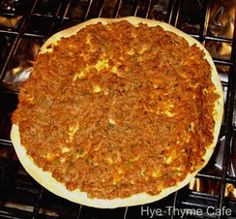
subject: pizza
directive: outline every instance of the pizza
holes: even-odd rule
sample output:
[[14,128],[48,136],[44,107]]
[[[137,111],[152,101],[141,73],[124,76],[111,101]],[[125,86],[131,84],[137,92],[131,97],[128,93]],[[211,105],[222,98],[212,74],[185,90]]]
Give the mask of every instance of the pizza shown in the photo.
[[26,171],[39,183],[53,193],[71,201],[85,205],[100,208],[112,208],[145,204],[159,200],[187,185],[208,162],[214,150],[220,130],[223,112],[223,93],[219,77],[209,53],[198,41],[168,24],[157,21],[134,17],[128,17],[117,19],[93,19],[57,33],[48,39],[42,47],[34,63],[32,72],[29,78],[20,89],[18,106],[12,117],[11,139],[19,159]]

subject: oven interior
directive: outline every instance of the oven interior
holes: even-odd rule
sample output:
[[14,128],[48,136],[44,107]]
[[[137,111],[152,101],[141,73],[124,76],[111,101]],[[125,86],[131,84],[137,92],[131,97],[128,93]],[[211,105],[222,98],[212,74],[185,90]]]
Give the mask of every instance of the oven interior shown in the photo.
[[[236,218],[236,114],[235,96],[236,82],[236,33],[235,28],[236,4],[234,0],[229,1],[217,0],[213,1],[209,0],[0,0],[0,218],[76,218],[91,219],[120,218],[124,219],[135,218],[150,218],[150,215],[145,214],[140,210],[149,208],[154,209],[158,208],[163,209],[162,218],[180,218],[173,211],[170,215],[165,207],[188,209],[202,209],[203,215],[192,215],[191,218],[224,218],[225,215],[208,215],[207,210],[208,205],[215,209],[229,208],[233,212],[226,218]],[[125,16],[136,16],[164,21],[173,25],[199,40],[208,50],[213,58],[220,76],[224,92],[224,100],[225,104],[224,117],[218,142],[213,156],[208,164],[189,185],[159,201],[143,206],[120,208],[108,210],[91,208],[70,202],[54,195],[35,182],[23,169],[16,156],[9,137],[11,125],[11,114],[16,109],[18,98],[18,91],[21,84],[29,75],[34,60],[41,45],[49,36],[58,31],[95,17],[123,17]],[[182,218],[189,218],[188,215]]]

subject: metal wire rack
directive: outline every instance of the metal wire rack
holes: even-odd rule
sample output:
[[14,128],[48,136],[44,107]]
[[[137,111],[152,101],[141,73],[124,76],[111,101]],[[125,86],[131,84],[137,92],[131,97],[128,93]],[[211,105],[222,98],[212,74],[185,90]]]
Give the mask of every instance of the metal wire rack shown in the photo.
[[[214,1],[206,0],[143,0],[63,0],[0,0],[0,218],[65,218],[90,219],[119,218],[125,219],[134,218],[151,218],[151,211],[161,209],[161,213],[155,212],[154,217],[171,218],[180,218],[179,209],[201,210],[200,214],[186,215],[182,218],[236,218],[236,199],[233,195],[236,182],[236,156],[235,152],[236,142],[236,109],[235,100],[236,78],[236,33],[235,28],[231,37],[213,34],[209,31]],[[148,205],[107,210],[97,209],[75,204],[53,195],[38,184],[24,171],[15,154],[9,136],[11,124],[10,117],[17,104],[17,88],[11,86],[5,81],[10,71],[13,75],[20,71],[31,67],[34,55],[26,55],[29,44],[35,50],[51,35],[60,30],[94,17],[122,17],[124,16],[137,16],[165,21],[183,30],[201,42],[210,50],[210,44],[229,45],[231,49],[227,57],[221,57],[211,52],[221,78],[225,96],[225,113],[217,148],[207,167],[198,174],[192,186],[187,186],[162,200]],[[216,209],[230,209],[232,214],[226,215],[222,212],[217,214]],[[235,19],[233,25],[235,26]]]

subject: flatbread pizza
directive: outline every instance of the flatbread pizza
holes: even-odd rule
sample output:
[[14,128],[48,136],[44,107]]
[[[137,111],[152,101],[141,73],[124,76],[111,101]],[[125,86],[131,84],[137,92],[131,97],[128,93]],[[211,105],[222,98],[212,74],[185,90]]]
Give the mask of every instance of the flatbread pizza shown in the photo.
[[187,185],[208,162],[214,150],[220,130],[223,113],[223,93],[219,77],[212,59],[206,49],[196,40],[171,25],[157,21],[134,17],[114,19],[99,18],[90,20],[55,34],[46,41],[34,63],[32,74],[20,89],[18,106],[12,117],[11,139],[19,159],[25,169],[34,179],[51,192],[73,202],[99,208],[113,208],[145,204],[159,200]]

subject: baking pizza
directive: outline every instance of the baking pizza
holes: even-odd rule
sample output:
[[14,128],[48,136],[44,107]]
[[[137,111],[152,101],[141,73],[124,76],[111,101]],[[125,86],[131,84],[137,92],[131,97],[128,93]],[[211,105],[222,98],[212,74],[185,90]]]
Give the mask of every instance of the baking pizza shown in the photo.
[[34,63],[32,72],[29,78],[20,89],[18,106],[12,117],[11,139],[19,159],[25,169],[33,178],[50,191],[68,200],[89,206],[101,208],[112,208],[144,204],[156,201],[187,185],[208,162],[214,150],[220,130],[223,111],[223,97],[221,84],[216,69],[208,52],[198,41],[168,24],[162,22],[134,17],[128,17],[117,19],[93,19],[57,33],[48,39],[42,47],[38,56]]

